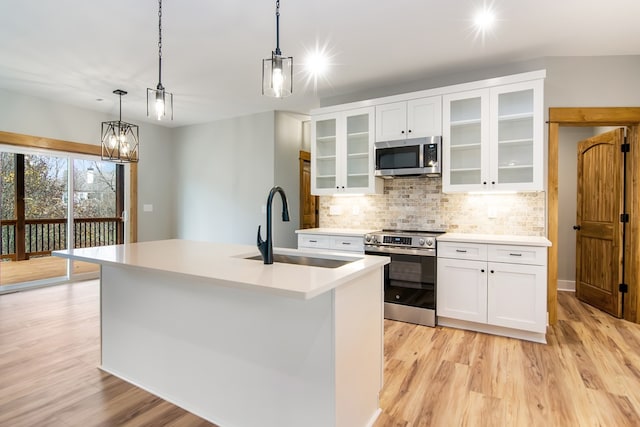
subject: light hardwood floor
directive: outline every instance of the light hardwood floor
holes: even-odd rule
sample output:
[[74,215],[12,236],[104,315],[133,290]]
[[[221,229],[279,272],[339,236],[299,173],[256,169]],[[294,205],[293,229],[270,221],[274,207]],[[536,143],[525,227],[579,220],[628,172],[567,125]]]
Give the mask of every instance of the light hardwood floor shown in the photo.
[[[383,412],[374,427],[402,426],[640,426],[640,325],[613,318],[579,302],[571,294],[559,293],[559,323],[549,329],[547,346],[505,338],[439,327],[432,328],[385,320],[385,384],[381,397]],[[208,426],[212,424],[99,370],[99,290],[97,280],[0,296],[0,426]]]

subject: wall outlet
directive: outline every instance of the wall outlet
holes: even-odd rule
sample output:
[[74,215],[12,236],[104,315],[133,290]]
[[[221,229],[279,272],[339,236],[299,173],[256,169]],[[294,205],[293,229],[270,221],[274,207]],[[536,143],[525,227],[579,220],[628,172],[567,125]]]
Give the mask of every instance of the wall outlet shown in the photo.
[[146,212],[153,212],[153,205],[151,204],[144,204],[143,207],[143,211]]
[[493,218],[497,218],[497,207],[495,206],[489,206],[488,209],[488,218],[492,219]]
[[329,215],[333,216],[337,216],[342,215],[342,206],[336,205],[330,205],[329,208]]
[[352,214],[355,215],[359,215],[360,213],[360,207],[358,205],[354,205],[353,207],[352,205]]

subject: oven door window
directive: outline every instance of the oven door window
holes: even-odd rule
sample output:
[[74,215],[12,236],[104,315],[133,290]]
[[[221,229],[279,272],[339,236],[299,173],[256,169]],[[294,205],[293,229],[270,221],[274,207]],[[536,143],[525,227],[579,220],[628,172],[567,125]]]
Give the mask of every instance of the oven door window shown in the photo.
[[392,262],[385,267],[385,302],[412,306],[431,309],[435,309],[436,261],[436,257],[392,254]]
[[376,149],[376,166],[377,170],[394,169],[417,168],[421,167],[420,162],[420,145],[411,145],[409,146],[386,148],[380,148]]

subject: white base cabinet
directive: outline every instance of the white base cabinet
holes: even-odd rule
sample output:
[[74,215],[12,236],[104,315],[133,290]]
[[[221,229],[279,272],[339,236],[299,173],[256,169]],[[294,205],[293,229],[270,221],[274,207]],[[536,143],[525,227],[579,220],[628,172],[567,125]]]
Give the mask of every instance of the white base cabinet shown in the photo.
[[[488,262],[487,323],[494,325],[543,333],[546,332],[546,267],[541,266]],[[540,292],[540,287],[544,287],[544,292]]]
[[547,293],[546,268],[546,247],[455,242],[438,242],[437,276],[438,280],[436,312],[439,325],[450,326],[524,339],[545,343],[545,337],[547,321],[546,298]]
[[437,266],[438,287],[437,292],[437,311],[438,315],[470,321],[485,323],[487,318],[487,278],[486,271],[487,265],[486,261],[480,261],[439,258]]
[[297,230],[298,240],[298,249],[317,251],[333,251],[359,253],[364,254],[364,235],[369,231],[359,230],[346,230],[324,229],[319,228],[317,229],[305,229]]

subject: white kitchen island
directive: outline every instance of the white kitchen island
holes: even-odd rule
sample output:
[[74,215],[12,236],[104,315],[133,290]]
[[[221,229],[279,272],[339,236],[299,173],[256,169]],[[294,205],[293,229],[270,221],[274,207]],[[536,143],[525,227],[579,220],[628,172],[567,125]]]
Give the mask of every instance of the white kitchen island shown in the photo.
[[[162,398],[223,427],[282,426],[339,426],[352,427],[372,425],[379,413],[378,397],[382,384],[383,354],[383,266],[390,261],[387,257],[358,255],[334,257],[355,260],[336,269],[279,263],[264,265],[261,260],[243,259],[249,255],[258,255],[257,247],[178,240],[166,240],[114,246],[55,251],[56,256],[101,264],[101,368]],[[275,250],[295,255],[301,251]]]

